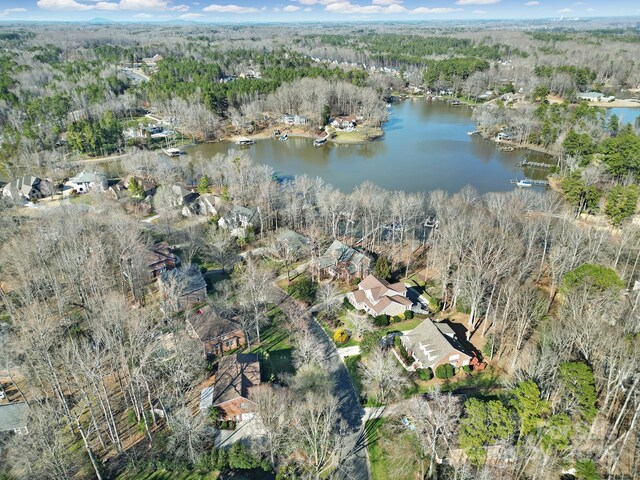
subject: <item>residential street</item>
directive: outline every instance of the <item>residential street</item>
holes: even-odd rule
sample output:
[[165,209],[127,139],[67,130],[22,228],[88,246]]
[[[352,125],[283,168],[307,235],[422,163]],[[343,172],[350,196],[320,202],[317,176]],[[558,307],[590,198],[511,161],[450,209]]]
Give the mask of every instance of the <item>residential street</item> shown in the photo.
[[340,403],[339,409],[346,426],[344,433],[342,450],[339,471],[335,478],[342,479],[355,479],[368,480],[370,476],[366,446],[366,437],[363,426],[363,420],[364,410],[361,406],[349,374],[334,345],[317,321],[313,319],[310,324],[310,329],[317,341],[318,347],[324,351],[324,367],[335,381],[335,393]]

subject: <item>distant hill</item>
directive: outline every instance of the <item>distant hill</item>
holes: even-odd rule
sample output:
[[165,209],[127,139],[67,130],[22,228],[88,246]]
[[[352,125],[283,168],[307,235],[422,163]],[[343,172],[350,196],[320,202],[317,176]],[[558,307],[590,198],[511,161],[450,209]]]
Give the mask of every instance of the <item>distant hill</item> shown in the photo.
[[111,20],[106,18],[101,17],[97,17],[92,19],[88,22],[91,24],[100,24],[115,23]]

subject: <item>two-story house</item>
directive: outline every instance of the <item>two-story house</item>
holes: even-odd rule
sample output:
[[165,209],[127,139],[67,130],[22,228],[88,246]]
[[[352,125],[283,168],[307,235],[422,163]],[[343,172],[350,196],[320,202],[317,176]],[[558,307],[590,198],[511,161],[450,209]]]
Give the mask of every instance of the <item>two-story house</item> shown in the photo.
[[383,315],[395,316],[403,314],[412,308],[412,302],[407,296],[407,288],[403,283],[399,282],[392,284],[371,274],[359,282],[358,289],[348,294],[347,297],[350,302],[356,309],[364,311],[374,316]]

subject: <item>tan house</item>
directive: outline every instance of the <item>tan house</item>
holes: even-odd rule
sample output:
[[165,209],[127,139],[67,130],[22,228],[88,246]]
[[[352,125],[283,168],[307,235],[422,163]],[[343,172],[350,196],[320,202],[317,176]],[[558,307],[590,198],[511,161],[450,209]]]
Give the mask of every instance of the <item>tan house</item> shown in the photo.
[[256,408],[255,403],[249,399],[251,388],[260,384],[260,366],[257,354],[238,354],[221,357],[213,386],[205,389],[201,392],[200,409],[204,414],[211,407],[216,407],[220,414],[220,419],[225,421],[232,420],[238,421],[252,419]]
[[217,356],[237,348],[246,344],[245,334],[239,322],[233,319],[227,319],[220,316],[208,305],[197,311],[194,315],[190,315],[186,320],[187,332],[194,338],[201,342],[206,356]]
[[363,278],[371,273],[373,262],[373,257],[369,254],[361,250],[350,247],[337,240],[335,240],[323,255],[318,258],[313,266],[319,276],[328,277],[349,281],[353,278]]
[[469,365],[473,357],[466,351],[459,341],[454,331],[445,322],[436,323],[428,318],[412,330],[406,332],[400,336],[403,345],[407,351],[415,359],[414,368],[430,368],[434,369],[440,365],[448,363],[455,367]]
[[412,302],[407,297],[407,287],[401,282],[390,284],[386,281],[370,274],[359,283],[358,289],[348,294],[347,297],[351,304],[358,310],[362,310],[374,316],[382,315],[395,316],[403,314],[412,308]]

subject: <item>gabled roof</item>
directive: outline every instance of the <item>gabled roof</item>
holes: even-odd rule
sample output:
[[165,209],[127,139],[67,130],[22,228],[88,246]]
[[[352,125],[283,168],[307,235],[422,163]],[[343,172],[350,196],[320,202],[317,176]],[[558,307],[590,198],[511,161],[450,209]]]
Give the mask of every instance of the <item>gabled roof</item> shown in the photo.
[[106,177],[103,173],[87,172],[83,171],[75,176],[70,178],[69,182],[78,184],[85,183],[106,183]]
[[358,271],[358,267],[364,263],[368,263],[371,261],[371,257],[365,253],[348,246],[337,240],[334,241],[327,250],[318,260],[318,268],[326,268],[338,264],[346,264],[349,273],[353,274]]
[[214,405],[218,405],[240,397],[248,398],[248,391],[252,387],[260,384],[260,366],[257,354],[236,354],[222,357],[219,363],[215,379],[212,403]]
[[193,264],[186,267],[182,267],[171,270],[165,271],[161,274],[159,278],[162,283],[167,283],[172,281],[176,282],[178,289],[178,295],[183,296],[198,290],[206,288],[206,282],[198,266]]
[[189,316],[188,321],[194,332],[198,337],[201,342],[206,342],[218,338],[219,336],[242,330],[242,327],[238,321],[221,317],[209,306],[205,306],[193,315]]
[[180,262],[179,258],[174,254],[172,249],[166,241],[162,241],[148,248],[148,254],[147,252],[145,259],[147,266],[152,266],[158,263],[169,261],[171,262],[178,263]]
[[426,319],[412,330],[407,332],[403,335],[405,339],[409,344],[409,349],[413,351],[414,355],[426,366],[434,365],[450,354],[452,350],[456,350],[462,354],[469,356],[469,355],[457,340],[450,327],[444,323],[436,323],[429,319]]
[[11,431],[26,426],[29,407],[26,402],[18,402],[0,406],[0,431]]

